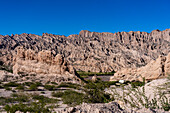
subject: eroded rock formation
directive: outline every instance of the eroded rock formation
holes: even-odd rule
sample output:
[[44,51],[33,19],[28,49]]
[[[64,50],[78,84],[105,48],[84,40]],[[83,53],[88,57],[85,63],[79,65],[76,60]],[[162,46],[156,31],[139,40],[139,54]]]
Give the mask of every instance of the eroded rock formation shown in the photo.
[[23,47],[19,47],[17,50],[17,54],[14,56],[13,61],[14,66],[13,67],[13,72],[14,74],[18,74],[22,73],[35,75],[41,77],[39,78],[44,77],[47,81],[54,82],[81,82],[80,78],[78,78],[75,70],[64,58],[62,55],[58,54],[55,56],[53,55],[51,51],[44,51],[36,52],[30,49],[24,49]]
[[79,71],[87,71],[96,72],[103,71],[101,72],[116,71],[122,68],[127,68],[131,67],[132,68],[144,66],[152,60],[158,58],[159,55],[167,55],[170,51],[170,29],[168,29],[163,31],[155,30],[150,33],[142,32],[135,32],[131,31],[129,32],[107,33],[102,33],[92,32],[84,30],[77,35],[71,35],[67,37],[63,36],[44,33],[42,36],[32,34],[28,34],[24,33],[19,35],[18,34],[9,36],[9,35],[4,36],[0,35],[0,60],[4,61],[8,65],[13,65],[12,63],[13,57],[13,53],[15,53],[18,46],[23,46],[28,49],[31,49],[37,52],[44,50],[52,51],[53,55],[61,54]]
[[136,82],[136,80],[143,81],[143,77],[144,78],[147,80],[152,80],[164,77],[168,77],[166,76],[170,75],[170,53],[166,56],[159,56],[159,58],[155,60],[153,60],[145,66],[144,66],[140,68],[126,68],[121,70],[114,74],[114,76],[110,78],[111,81],[124,80],[131,81],[135,80]]

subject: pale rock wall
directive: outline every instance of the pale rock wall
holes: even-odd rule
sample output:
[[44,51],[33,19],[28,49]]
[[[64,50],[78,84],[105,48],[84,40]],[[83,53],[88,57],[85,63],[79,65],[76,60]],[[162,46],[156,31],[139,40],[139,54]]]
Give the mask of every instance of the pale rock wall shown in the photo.
[[144,78],[147,80],[152,80],[160,78],[167,77],[169,74],[170,76],[170,53],[166,56],[159,56],[159,58],[155,60],[153,60],[145,66],[144,66],[140,68],[126,68],[119,71],[115,73],[113,77],[110,78],[111,81],[124,80],[131,81],[136,80],[143,81],[143,77]]
[[78,76],[77,78],[76,70],[65,60],[63,56],[59,54],[55,56],[53,55],[51,51],[41,51],[37,53],[35,51],[28,49],[29,50],[22,48],[24,47],[20,47],[17,49],[17,53],[15,56],[13,60],[14,65],[13,68],[13,73],[15,74],[24,73],[31,74],[35,74],[38,76],[44,76],[48,78],[49,77],[50,79],[50,76],[61,77],[67,79],[74,79],[80,82],[81,80]]

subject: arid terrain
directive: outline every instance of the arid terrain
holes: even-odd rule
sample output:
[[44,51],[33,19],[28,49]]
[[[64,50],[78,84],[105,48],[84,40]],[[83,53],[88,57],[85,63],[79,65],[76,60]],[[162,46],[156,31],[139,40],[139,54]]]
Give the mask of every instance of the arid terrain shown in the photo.
[[77,71],[104,72],[108,72],[117,71],[123,68],[132,68],[144,66],[152,60],[154,60],[161,55],[167,55],[170,51],[170,28],[163,31],[155,30],[150,33],[137,31],[137,32],[132,31],[128,32],[108,33],[102,33],[92,32],[84,30],[79,33],[80,34],[71,35],[67,37],[65,36],[49,34],[45,33],[41,36],[33,34],[28,34],[24,33],[19,35],[17,34],[9,36],[9,35],[4,36],[0,35],[0,60],[5,62],[8,65],[12,65],[13,55],[16,51],[19,46],[23,46],[28,49],[31,49],[37,52],[39,51],[46,50],[52,51],[54,55],[58,54],[62,54],[70,63]]
[[78,34],[67,36],[56,35],[44,33],[42,36],[24,33],[19,35],[17,34],[9,36],[10,35],[0,35],[0,112],[9,112],[13,113],[18,112],[39,112],[76,113],[147,113],[165,113],[170,111],[170,32],[170,28],[163,31],[155,30],[150,33],[135,31],[112,33],[100,33],[83,30]]

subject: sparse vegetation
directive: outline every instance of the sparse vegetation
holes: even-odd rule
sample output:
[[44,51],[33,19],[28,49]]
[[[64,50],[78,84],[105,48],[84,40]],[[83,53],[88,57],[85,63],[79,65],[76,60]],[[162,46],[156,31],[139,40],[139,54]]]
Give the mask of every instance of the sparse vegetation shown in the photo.
[[85,93],[85,97],[83,98],[85,98],[85,102],[90,103],[106,103],[110,101],[113,101],[113,98],[108,94],[104,92],[104,90],[107,86],[108,88],[108,85],[106,83],[99,80],[99,81],[94,82],[96,83],[89,81],[89,83],[84,86],[86,89],[84,89]]
[[77,84],[71,83],[61,83],[61,84],[56,87],[58,88],[65,87],[69,88],[78,89],[82,86]]
[[56,87],[54,85],[50,85],[46,84],[45,83],[44,88],[51,91],[55,90]]
[[[38,113],[43,112],[47,113],[45,112],[50,112],[54,106],[57,107],[57,105],[58,99],[55,99],[43,96],[44,95],[32,94],[17,93],[13,93],[10,98],[8,97],[0,97],[0,105],[5,105],[4,108],[4,110],[11,113],[15,113],[17,111],[26,112],[24,113],[29,112],[36,112]],[[46,104],[48,103],[49,105]]]
[[37,84],[31,84],[29,88],[29,90],[34,91],[38,90],[38,88]]
[[53,91],[52,96],[57,97],[63,98],[62,99],[62,100],[64,104],[68,104],[69,106],[73,106],[81,104],[83,101],[84,94],[83,93],[75,92],[77,91],[67,90],[63,92],[54,92]]
[[15,88],[18,90],[24,90],[26,88],[22,85],[20,85]]
[[137,86],[141,86],[144,84],[140,82],[137,82],[135,85],[135,86],[134,88],[132,84],[132,88],[130,87],[129,87],[125,89],[124,90],[124,85],[123,88],[123,94],[121,94],[115,90],[113,90],[113,95],[115,99],[121,101],[125,103],[123,104],[130,105],[131,108],[138,108],[138,109],[143,107],[147,108],[158,109],[164,109],[165,111],[169,111],[170,109],[170,99],[167,97],[165,92],[160,90],[158,90],[160,91],[154,94],[154,98],[152,99],[149,98],[151,97],[146,96],[145,89],[145,87],[137,87]]
[[0,61],[0,70],[4,70],[8,72],[13,73],[13,71],[11,67],[4,65],[2,61]]
[[26,112],[43,113],[41,112],[46,113],[50,112],[49,108],[45,106],[46,104],[42,102],[32,102],[30,105],[21,103],[12,105],[5,105],[4,110],[11,113],[15,113],[16,111],[20,111],[26,113]]
[[77,73],[81,76],[91,76],[98,75],[96,76],[105,75],[114,75],[115,72],[114,71],[110,72],[89,72],[77,71]]
[[20,85],[19,83],[11,82],[4,84],[4,87],[16,87]]

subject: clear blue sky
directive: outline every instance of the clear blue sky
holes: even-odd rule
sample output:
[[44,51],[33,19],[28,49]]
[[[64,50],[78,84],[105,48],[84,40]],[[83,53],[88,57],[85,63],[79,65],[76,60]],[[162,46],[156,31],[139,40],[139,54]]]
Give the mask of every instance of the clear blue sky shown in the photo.
[[13,34],[30,33],[35,34],[42,35],[42,33],[49,33],[63,35],[78,34],[82,30],[86,30],[98,32],[112,32],[112,33],[120,31],[143,31],[150,32],[155,29],[165,30],[166,28],[170,28],[170,0],[0,0],[0,34],[4,35],[9,34]]

